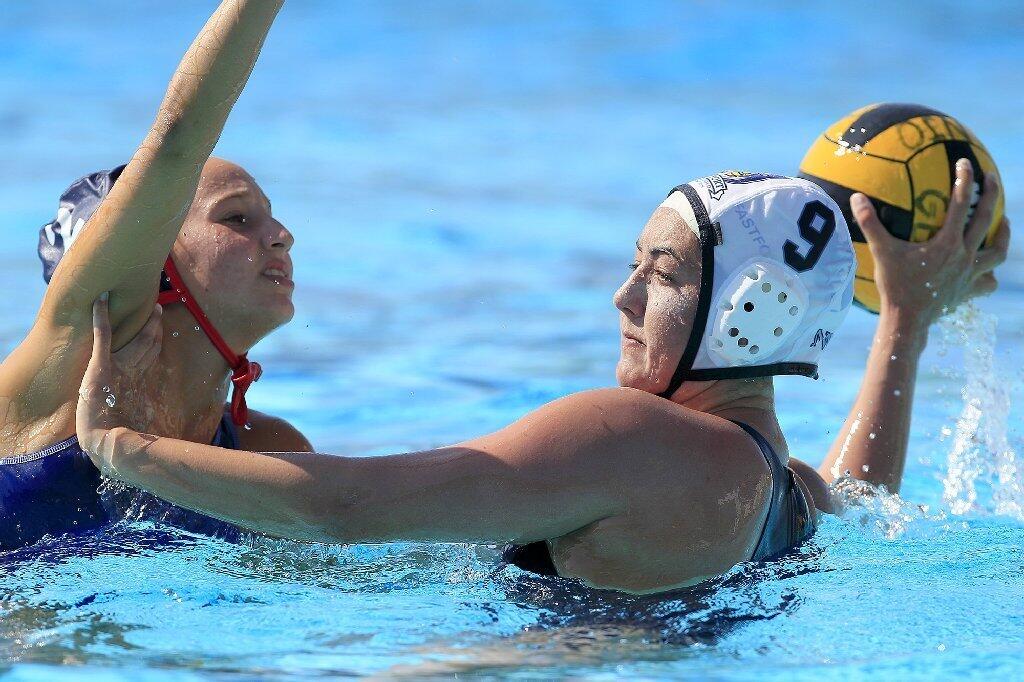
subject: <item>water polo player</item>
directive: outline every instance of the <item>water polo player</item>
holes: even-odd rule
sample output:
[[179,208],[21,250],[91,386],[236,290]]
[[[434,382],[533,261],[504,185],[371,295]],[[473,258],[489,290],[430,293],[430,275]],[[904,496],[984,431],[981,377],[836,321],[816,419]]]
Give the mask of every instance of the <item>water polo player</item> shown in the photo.
[[[107,291],[115,349],[139,334],[153,342],[166,328],[158,359],[126,350],[122,361],[139,364],[141,374],[116,389],[119,406],[135,427],[227,447],[273,450],[310,450],[308,442],[287,423],[246,409],[245,390],[260,372],[245,356],[247,349],[293,316],[290,248],[294,238],[271,214],[269,202],[253,179],[239,166],[210,157],[230,110],[245,83],[281,2],[266,0],[224,0],[193,43],[175,73],[151,130],[127,166],[81,179],[64,193],[55,219],[42,228],[39,243],[48,290],[31,330],[0,368],[0,550],[31,543],[48,534],[87,530],[107,522],[114,511],[96,492],[101,478],[75,439],[74,408],[92,344],[92,304],[97,295]],[[203,529],[214,527],[211,520],[176,513],[175,518]],[[233,387],[230,410],[224,414],[229,374]]]
[[228,453],[218,448],[140,434],[122,427],[103,390],[111,381],[101,303],[97,305],[97,340],[93,366],[83,385],[79,437],[107,473],[177,503],[272,535],[327,542],[410,540],[511,542],[507,558],[530,570],[579,578],[594,586],[646,592],[691,584],[724,571],[741,561],[779,556],[810,535],[815,527],[814,490],[824,499],[825,483],[804,464],[794,476],[775,413],[771,375],[817,375],[817,361],[850,307],[855,263],[849,233],[839,208],[819,187],[803,179],[729,172],[678,186],[654,213],[639,238],[633,272],[614,297],[621,314],[622,347],[616,375],[622,388],[585,391],[550,403],[500,431],[455,445],[423,452],[371,458],[353,458],[306,454]]

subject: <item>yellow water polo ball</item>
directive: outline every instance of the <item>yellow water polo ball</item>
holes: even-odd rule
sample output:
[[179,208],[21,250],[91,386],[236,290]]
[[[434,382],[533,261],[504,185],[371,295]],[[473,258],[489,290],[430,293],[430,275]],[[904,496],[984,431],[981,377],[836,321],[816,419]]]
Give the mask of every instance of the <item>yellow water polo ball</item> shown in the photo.
[[[985,175],[998,172],[990,154],[974,134],[956,119],[933,109],[916,104],[884,103],[870,105],[852,112],[827,128],[808,150],[800,166],[800,176],[819,184],[841,206],[851,231],[858,262],[854,291],[855,301],[862,307],[877,313],[880,305],[879,295],[874,279],[874,264],[865,239],[850,211],[849,198],[855,192],[862,192],[870,198],[883,224],[896,237],[914,242],[926,241],[942,226],[949,202],[957,159],[966,158],[972,164],[976,186],[972,203],[976,206]],[[987,240],[991,239],[1003,215],[1004,199],[1001,188]]]

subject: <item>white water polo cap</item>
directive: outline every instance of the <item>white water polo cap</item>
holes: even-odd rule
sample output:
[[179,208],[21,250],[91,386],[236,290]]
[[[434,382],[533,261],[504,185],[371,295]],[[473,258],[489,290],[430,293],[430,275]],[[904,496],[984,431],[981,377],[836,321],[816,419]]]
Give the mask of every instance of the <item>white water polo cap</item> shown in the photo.
[[679,365],[664,396],[669,398],[685,380],[734,379],[789,374],[817,377],[818,358],[845,317],[852,301],[856,261],[848,227],[839,206],[821,189],[810,181],[792,177],[731,171],[699,179],[674,188],[661,206],[676,210],[700,240],[702,255],[701,283],[694,324]]

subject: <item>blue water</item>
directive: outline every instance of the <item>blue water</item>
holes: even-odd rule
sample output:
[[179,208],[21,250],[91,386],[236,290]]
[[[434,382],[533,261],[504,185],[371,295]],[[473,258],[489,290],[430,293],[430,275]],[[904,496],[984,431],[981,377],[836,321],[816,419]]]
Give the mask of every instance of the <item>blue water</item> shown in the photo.
[[[1017,2],[820,3],[294,2],[285,9],[217,150],[251,170],[296,236],[297,319],[253,350],[267,370],[250,403],[294,422],[322,451],[369,455],[453,442],[493,429],[569,391],[611,384],[618,350],[617,316],[610,302],[645,219],[672,185],[726,167],[792,172],[819,129],[848,110],[872,101],[920,101],[958,116],[985,140],[1002,170],[1010,215],[1023,215],[1024,10]],[[500,567],[493,547],[465,545],[313,547],[254,538],[242,547],[131,522],[76,541],[58,539],[0,559],[0,654],[8,679],[175,679],[385,674],[753,679],[1016,677],[1024,676],[1024,493],[1014,465],[1022,450],[1020,410],[1024,321],[1020,247],[1014,246],[997,294],[934,333],[922,369],[903,499],[848,493],[856,503],[843,518],[831,518],[797,557],[771,567],[741,567],[702,594],[646,600],[593,592]],[[6,353],[27,330],[43,290],[35,255],[36,230],[54,211],[57,195],[74,176],[123,161],[142,137],[177,60],[214,3],[104,2],[7,3],[0,15],[0,352]],[[857,310],[829,347],[818,382],[790,377],[777,382],[780,413],[794,455],[819,463],[856,392],[875,318]],[[174,542],[150,541],[161,530]]]

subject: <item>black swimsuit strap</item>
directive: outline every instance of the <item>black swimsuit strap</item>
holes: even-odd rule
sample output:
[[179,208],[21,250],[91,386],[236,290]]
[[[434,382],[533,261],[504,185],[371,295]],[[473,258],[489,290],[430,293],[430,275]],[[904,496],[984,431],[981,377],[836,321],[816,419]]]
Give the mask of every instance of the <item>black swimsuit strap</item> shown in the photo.
[[789,471],[771,445],[757,430],[742,422],[731,421],[741,428],[754,440],[765,459],[769,467],[771,475],[771,492],[767,514],[752,557],[755,560],[761,560],[775,553],[770,542],[766,544],[774,525],[779,523],[778,515],[784,499],[792,483],[789,477]]
[[237,430],[235,425],[229,414],[225,413],[222,418],[217,431],[211,444],[217,447],[236,450],[240,449]]

